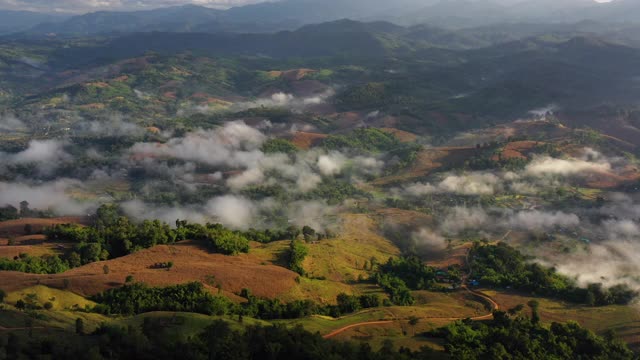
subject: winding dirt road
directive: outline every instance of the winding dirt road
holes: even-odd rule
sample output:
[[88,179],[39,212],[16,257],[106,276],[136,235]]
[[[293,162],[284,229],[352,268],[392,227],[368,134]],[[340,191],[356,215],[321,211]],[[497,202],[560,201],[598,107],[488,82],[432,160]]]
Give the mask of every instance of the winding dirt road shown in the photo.
[[[465,284],[460,287],[474,296],[480,299],[489,305],[491,309],[489,313],[469,318],[477,321],[493,319],[493,312],[500,309],[500,305],[493,299],[489,296],[479,291],[471,289]],[[394,319],[390,320],[385,320],[362,322],[349,325],[343,327],[335,330],[323,336],[323,338],[328,339],[353,328],[364,326],[372,326],[388,324],[396,322],[400,322],[407,319]],[[454,321],[466,319],[468,317],[423,317],[419,320],[447,320]],[[469,268],[469,273],[463,277],[463,283],[466,283],[469,276],[471,275],[472,271],[469,265],[468,256],[468,251],[465,258]],[[510,232],[509,230],[501,239],[506,238]]]

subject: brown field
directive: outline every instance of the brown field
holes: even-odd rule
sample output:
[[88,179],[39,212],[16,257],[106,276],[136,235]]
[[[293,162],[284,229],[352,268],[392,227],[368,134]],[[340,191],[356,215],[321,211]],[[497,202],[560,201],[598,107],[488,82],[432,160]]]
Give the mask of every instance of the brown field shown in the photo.
[[319,142],[323,139],[327,137],[327,135],[318,133],[302,132],[296,132],[291,140],[294,145],[301,149],[305,149],[305,150],[310,148]]
[[[83,296],[89,296],[113,287],[121,286],[128,275],[132,275],[136,281],[141,281],[153,286],[163,286],[194,281],[200,281],[208,285],[214,292],[216,285],[220,284],[225,294],[230,296],[248,287],[256,296],[273,298],[285,293],[296,285],[297,274],[287,269],[266,263],[248,253],[237,256],[228,256],[210,253],[195,243],[186,241],[173,245],[164,245],[140,251],[131,255],[111,260],[93,263],[59,274],[50,275],[28,274],[7,271],[2,274],[3,289],[9,292],[40,284],[58,288],[64,288],[64,279],[68,279],[68,290]],[[170,270],[150,268],[154,263],[173,261],[175,266]],[[107,264],[110,273],[106,274],[103,268]],[[215,279],[215,283],[210,282],[212,275]]]
[[41,232],[46,227],[57,224],[77,223],[82,224],[86,224],[88,220],[86,217],[58,217],[56,218],[25,218],[0,222],[0,237],[17,236],[21,236],[26,235],[24,231],[25,225],[30,224],[34,233]]
[[409,210],[400,209],[396,208],[381,208],[376,211],[376,214],[382,217],[383,221],[387,223],[392,223],[400,225],[405,225],[413,227],[417,227],[424,226],[433,225],[433,217],[430,215],[421,212]]
[[398,174],[380,178],[371,183],[380,186],[414,179],[426,176],[435,170],[445,166],[450,166],[454,167],[462,165],[468,159],[474,155],[477,151],[475,147],[442,147],[436,148],[424,149],[420,151],[414,164],[406,170]]
[[582,180],[582,184],[590,188],[603,189],[609,189],[619,187],[624,185],[637,183],[640,178],[640,172],[635,167],[628,167],[618,173],[606,172],[602,172],[585,174]]
[[40,256],[48,254],[55,254],[60,252],[60,250],[69,246],[69,244],[45,243],[45,235],[28,235],[14,238],[15,245],[8,246],[8,239],[0,239],[0,258],[7,258],[11,259],[22,254],[27,254],[33,256]]
[[562,139],[571,133],[571,129],[561,125],[555,124],[545,120],[537,120],[535,121],[518,121],[489,128],[464,133],[457,136],[446,144],[449,146],[473,146],[487,142],[494,141],[504,141],[512,137],[525,136],[532,138],[540,138],[548,141]]
[[418,136],[412,133],[394,128],[385,127],[380,129],[381,130],[388,133],[393,134],[399,141],[404,142],[413,142],[417,140]]

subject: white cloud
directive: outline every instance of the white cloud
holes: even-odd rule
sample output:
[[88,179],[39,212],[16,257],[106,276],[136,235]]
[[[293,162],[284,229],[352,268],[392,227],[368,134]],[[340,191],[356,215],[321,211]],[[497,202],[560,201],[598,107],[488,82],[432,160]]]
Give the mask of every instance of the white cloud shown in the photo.
[[35,164],[39,173],[44,174],[48,174],[54,170],[65,161],[69,161],[72,157],[64,150],[65,142],[57,140],[31,140],[27,148],[21,152],[13,153],[8,153],[0,152],[0,160],[4,165],[13,164]]
[[54,182],[50,182],[36,185],[30,185],[23,183],[12,183],[0,182],[0,201],[1,207],[8,203],[18,208],[20,201],[27,201],[32,209],[45,210],[52,210],[59,215],[86,215],[96,204],[89,202],[81,202],[74,199],[68,193],[71,188],[83,186],[79,181],[68,179],[59,179]]
[[26,125],[19,119],[12,115],[9,114],[7,115],[0,116],[0,133],[3,132],[11,133],[12,132],[24,131],[28,129]]

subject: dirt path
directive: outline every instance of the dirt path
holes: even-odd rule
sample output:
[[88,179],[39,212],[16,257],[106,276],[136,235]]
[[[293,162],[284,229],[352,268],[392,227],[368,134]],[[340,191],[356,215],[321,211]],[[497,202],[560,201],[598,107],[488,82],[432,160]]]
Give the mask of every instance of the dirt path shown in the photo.
[[343,327],[333,331],[330,333],[323,336],[324,340],[325,339],[331,338],[343,332],[356,327],[365,326],[379,325],[393,323],[399,320],[381,320],[383,321],[378,321],[364,322],[353,324]]
[[[328,339],[340,334],[352,328],[364,326],[373,326],[401,322],[406,319],[393,319],[391,320],[384,320],[364,322],[357,323],[345,326],[335,330],[323,336],[324,339]],[[465,286],[463,288],[470,293],[480,298],[489,303],[491,307],[491,311],[486,314],[469,318],[472,320],[478,321],[483,320],[488,320],[493,318],[493,312],[500,309],[500,305],[490,297],[483,293],[475,290],[471,290]],[[421,317],[420,320],[441,320],[456,321],[466,319],[469,317]]]
[[16,327],[8,328],[1,326],[0,327],[0,331],[12,331],[21,330],[40,329],[45,329],[45,327],[38,326],[34,327]]
[[[500,309],[500,305],[491,297],[479,291],[471,289],[465,284],[461,288],[484,301],[489,304],[491,309],[489,313],[469,318],[472,320],[478,321],[483,320],[488,320],[493,318],[493,312]],[[403,321],[400,319],[394,319],[390,320],[385,320],[364,322],[348,325],[333,331],[323,336],[323,338],[328,339],[355,327],[380,325]],[[419,320],[447,320],[454,321],[466,319],[468,317],[423,317]],[[463,278],[463,283],[465,283],[472,272],[471,268],[469,266],[469,271]],[[509,235],[511,231],[508,231],[499,241],[504,240]],[[465,259],[468,265],[469,264],[468,255],[468,250]]]

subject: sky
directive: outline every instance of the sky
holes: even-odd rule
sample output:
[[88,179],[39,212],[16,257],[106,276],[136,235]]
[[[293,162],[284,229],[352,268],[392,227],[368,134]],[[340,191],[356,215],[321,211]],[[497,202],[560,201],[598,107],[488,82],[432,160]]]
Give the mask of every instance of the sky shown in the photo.
[[0,0],[0,9],[15,10],[22,10],[44,12],[81,13],[103,10],[123,10],[148,9],[188,4],[192,4],[216,8],[226,8],[260,2],[265,0]]
[[[192,4],[216,8],[224,8],[266,1],[267,0],[0,0],[0,9],[17,10],[22,10],[44,12],[77,13],[84,13],[102,10],[131,10],[148,9],[188,4]],[[599,2],[607,2],[611,0],[595,0]]]

